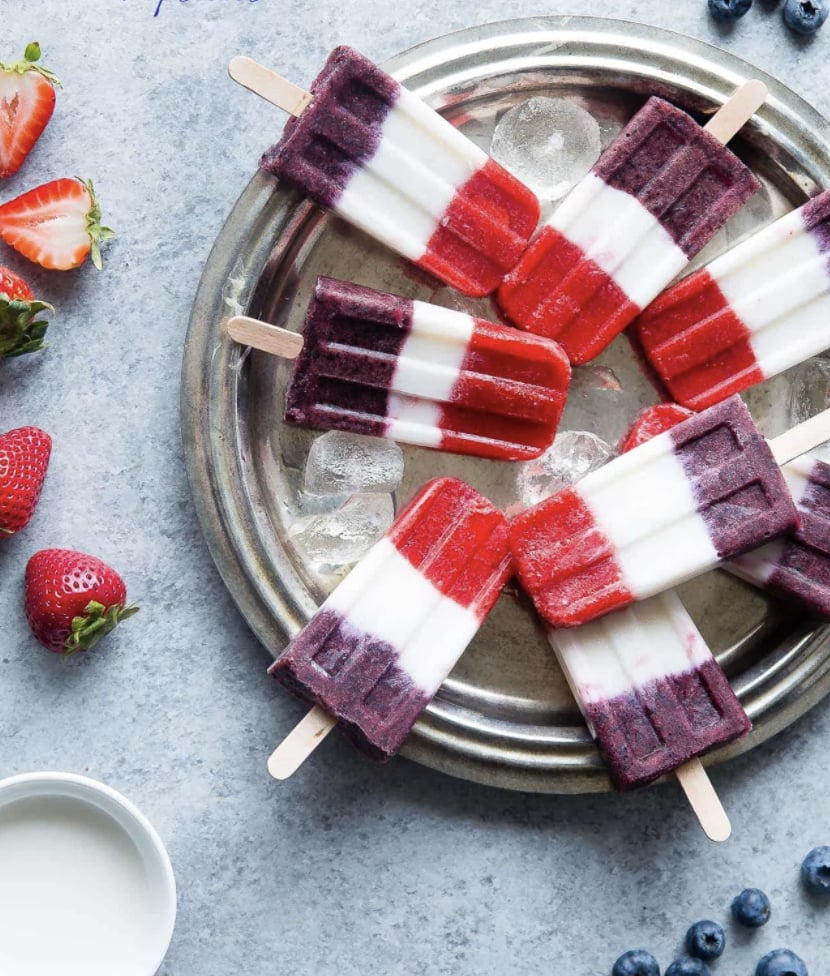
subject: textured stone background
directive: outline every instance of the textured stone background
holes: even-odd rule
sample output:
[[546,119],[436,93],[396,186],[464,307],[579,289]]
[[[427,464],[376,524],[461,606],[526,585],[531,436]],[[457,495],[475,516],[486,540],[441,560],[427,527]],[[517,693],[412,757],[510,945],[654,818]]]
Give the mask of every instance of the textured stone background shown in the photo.
[[[375,769],[335,740],[291,782],[277,788],[263,773],[263,756],[300,713],[263,675],[267,657],[236,612],[211,563],[195,519],[182,463],[177,409],[180,360],[189,309],[210,244],[250,174],[262,144],[262,104],[225,80],[224,65],[233,53],[248,52],[302,82],[311,78],[331,47],[345,40],[379,59],[442,32],[509,15],[572,13],[616,16],[680,30],[726,47],[782,78],[826,114],[830,113],[830,26],[815,43],[799,43],[781,26],[775,3],[763,3],[732,32],[711,24],[703,0],[597,0],[589,7],[566,0],[463,3],[457,0],[327,2],[323,0],[166,0],[155,19],[156,0],[0,0],[3,58],[15,56],[36,36],[65,84],[56,115],[27,167],[0,192],[4,197],[60,175],[92,176],[119,239],[107,250],[107,270],[33,276],[40,292],[60,306],[49,354],[0,369],[0,429],[36,422],[54,435],[55,451],[39,514],[29,530],[0,548],[0,666],[0,774],[51,768],[89,773],[124,791],[150,815],[169,845],[180,885],[180,915],[164,976],[295,973],[416,973],[605,974],[619,951],[643,943],[668,962],[687,923],[704,915],[722,919],[733,893],[746,883],[765,887],[774,899],[774,922],[749,940],[740,936],[720,971],[748,974],[760,953],[783,942],[803,953],[815,974],[829,970],[828,916],[810,906],[795,884],[799,859],[814,843],[830,842],[826,747],[830,737],[830,707],[819,706],[791,730],[712,775],[733,817],[735,837],[716,849],[695,828],[675,786],[627,797],[538,797],[509,794],[456,782],[403,761]],[[94,659],[66,668],[32,643],[20,613],[22,569],[32,551],[53,543],[94,551],[118,565],[144,609]]]

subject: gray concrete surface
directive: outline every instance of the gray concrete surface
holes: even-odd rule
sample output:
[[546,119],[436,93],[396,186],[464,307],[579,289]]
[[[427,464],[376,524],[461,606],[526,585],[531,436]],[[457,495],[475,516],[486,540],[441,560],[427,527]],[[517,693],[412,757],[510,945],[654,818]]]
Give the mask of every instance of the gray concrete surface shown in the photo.
[[[148,813],[168,843],[180,884],[180,915],[163,976],[270,976],[275,973],[423,973],[602,976],[625,947],[648,945],[668,964],[688,923],[702,916],[724,920],[732,894],[749,883],[769,890],[774,902],[773,922],[752,937],[736,936],[719,972],[749,975],[762,951],[789,944],[810,962],[813,976],[830,971],[829,915],[807,901],[797,886],[797,864],[811,845],[830,842],[827,746],[830,741],[830,706],[821,706],[775,740],[712,774],[734,820],[734,840],[716,849],[695,829],[677,788],[668,786],[627,797],[538,797],[504,793],[450,780],[401,760],[381,769],[366,764],[343,742],[333,742],[292,781],[278,787],[264,776],[263,755],[301,713],[263,674],[268,658],[238,616],[213,567],[194,516],[179,445],[178,390],[182,344],[192,300],[211,242],[249,176],[263,143],[261,103],[225,81],[224,64],[237,51],[279,64],[287,76],[309,80],[330,48],[345,40],[379,60],[428,37],[478,22],[539,13],[604,14],[676,29],[724,46],[785,80],[826,114],[830,112],[830,25],[814,43],[796,42],[780,23],[780,5],[763,2],[732,31],[710,22],[704,0],[597,0],[588,6],[567,0],[462,3],[457,0],[353,0],[164,0],[156,18],[157,0],[0,0],[1,58],[12,59],[36,36],[65,84],[54,119],[23,172],[0,188],[0,199],[57,176],[94,177],[108,221],[120,234],[107,251],[104,273],[32,274],[38,290],[59,307],[47,356],[0,366],[0,429],[35,423],[52,433],[56,448],[39,512],[30,529],[0,547],[0,717],[0,774],[50,768],[88,773],[124,791]],[[46,545],[67,545],[98,553],[121,569],[143,610],[96,657],[66,668],[29,637],[21,611],[22,571],[29,554]],[[27,272],[27,264],[3,247],[0,260]]]

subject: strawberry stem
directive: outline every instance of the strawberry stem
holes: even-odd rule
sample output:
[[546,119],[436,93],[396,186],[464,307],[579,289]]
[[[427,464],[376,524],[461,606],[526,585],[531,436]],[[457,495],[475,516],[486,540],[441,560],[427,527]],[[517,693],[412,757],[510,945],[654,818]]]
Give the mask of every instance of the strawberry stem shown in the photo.
[[41,301],[29,301],[21,299],[12,299],[4,292],[0,291],[0,361],[5,358],[11,358],[41,350],[44,346],[44,339],[48,326],[47,322],[36,317],[43,311],[54,312],[53,306]]
[[80,178],[76,177],[86,190],[90,198],[91,205],[86,217],[87,225],[86,229],[90,239],[91,257],[93,264],[97,270],[102,270],[103,265],[100,244],[115,237],[115,233],[112,229],[101,224],[102,215],[100,205],[95,194],[93,184],[91,180],[86,181]]
[[78,652],[90,650],[122,621],[137,613],[139,609],[137,606],[122,607],[119,603],[108,608],[96,601],[90,601],[85,610],[85,616],[74,617],[71,624],[71,632],[64,643],[64,655],[68,656]]
[[25,50],[23,59],[17,62],[9,63],[0,62],[0,70],[18,74],[24,74],[28,71],[34,71],[40,74],[55,86],[62,87],[60,80],[52,71],[37,63],[41,56],[41,49],[37,40],[28,44]]

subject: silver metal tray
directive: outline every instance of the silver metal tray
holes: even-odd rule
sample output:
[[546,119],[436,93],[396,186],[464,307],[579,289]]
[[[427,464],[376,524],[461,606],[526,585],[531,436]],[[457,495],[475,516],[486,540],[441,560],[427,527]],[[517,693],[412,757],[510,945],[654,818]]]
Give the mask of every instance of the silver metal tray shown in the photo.
[[[328,216],[270,178],[257,173],[237,202],[211,252],[195,301],[184,354],[182,400],[185,453],[195,504],[219,571],[246,620],[273,655],[304,624],[323,598],[326,586],[291,543],[287,532],[298,475],[315,432],[286,427],[280,418],[288,368],[268,356],[244,353],[222,336],[222,320],[239,309],[297,329],[301,324],[313,281],[319,272],[426,299],[438,288],[358,232]],[[720,50],[679,35],[630,23],[588,18],[555,17],[495,23],[438,38],[391,59],[384,67],[486,148],[497,117],[508,108],[538,93],[575,99],[597,117],[607,142],[649,94],[657,93],[693,112],[711,112],[745,77],[761,77],[770,87],[769,101],[735,146],[765,184],[761,204],[725,229],[705,251],[709,259],[751,228],[751,221],[766,222],[830,183],[829,124],[786,86]],[[584,792],[610,789],[609,781],[562,676],[522,595],[514,590],[506,594],[408,739],[403,755],[449,774],[505,788],[544,792]],[[768,601],[724,573],[715,572],[684,587],[681,595],[730,677],[755,726],[749,737],[708,757],[712,763],[748,750],[792,722],[830,691],[830,632],[793,610]],[[405,478],[395,504],[405,501],[424,480],[441,472],[463,476],[499,503],[508,499],[515,466],[406,448]],[[784,380],[766,384],[747,397],[750,407],[774,435],[783,425]],[[646,404],[656,398],[639,375],[625,339],[619,339],[603,357]],[[573,396],[562,428],[579,428],[586,410],[617,409],[620,432],[632,418],[636,396],[623,409]],[[263,131],[270,131],[269,110],[263,106]]]

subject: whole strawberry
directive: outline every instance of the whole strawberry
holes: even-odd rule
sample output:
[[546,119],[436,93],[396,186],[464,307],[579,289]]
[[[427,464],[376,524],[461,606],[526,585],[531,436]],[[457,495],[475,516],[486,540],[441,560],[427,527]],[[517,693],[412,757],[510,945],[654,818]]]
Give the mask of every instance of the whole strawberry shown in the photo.
[[12,430],[0,436],[0,538],[12,535],[23,529],[31,520],[38,502],[46,475],[51,453],[51,440],[48,434],[35,427],[26,427]]
[[36,41],[27,46],[22,60],[12,63],[0,63],[0,179],[9,177],[19,169],[39,138],[52,116],[55,104],[55,86],[61,84],[52,72],[37,63],[41,55],[41,49]]
[[126,586],[118,574],[98,558],[67,549],[48,549],[36,553],[28,562],[25,573],[25,612],[33,634],[42,645],[52,652],[66,655],[89,650],[122,621],[138,611],[136,606],[126,607]]
[[62,178],[37,187],[5,203],[0,206],[0,236],[9,245],[29,259],[50,270],[69,270],[79,267],[90,255],[94,266],[100,270],[102,266],[101,243],[115,236],[114,232],[101,224],[102,216],[92,183],[78,178]]
[[34,295],[24,279],[0,264],[0,360],[38,351],[43,348],[43,340],[49,324],[45,321],[36,319],[42,311],[55,311],[48,303],[34,300]]

